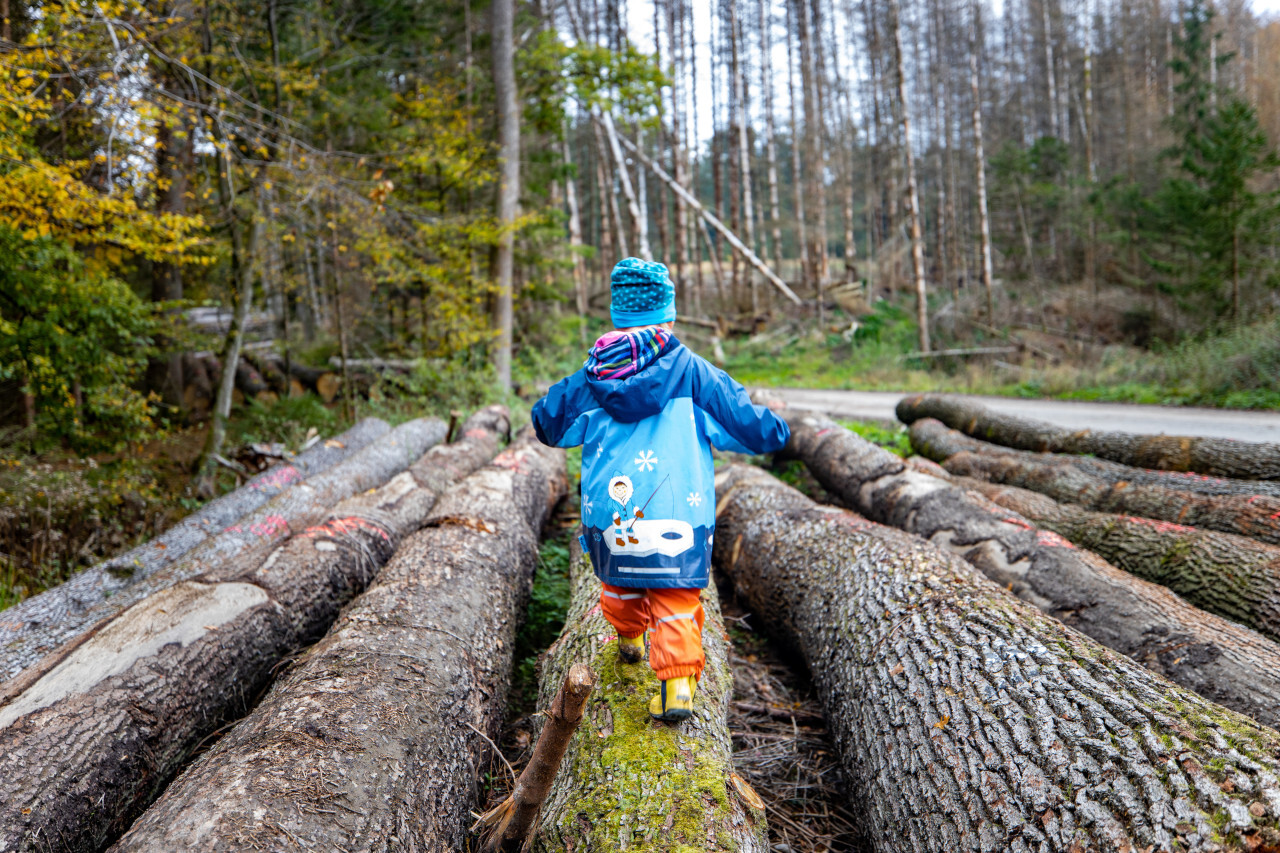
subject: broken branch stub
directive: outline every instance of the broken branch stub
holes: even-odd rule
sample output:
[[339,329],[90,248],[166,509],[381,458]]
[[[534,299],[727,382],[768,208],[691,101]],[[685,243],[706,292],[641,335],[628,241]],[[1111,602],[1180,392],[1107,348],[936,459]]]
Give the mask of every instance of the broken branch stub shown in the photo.
[[904,461],[823,417],[804,413],[786,412],[793,433],[787,450],[801,458],[821,485],[848,506],[877,521],[917,534],[965,558],[992,580],[1092,638],[1205,697],[1271,726],[1280,725],[1280,646],[1256,632],[1191,605],[1166,588],[1128,574],[1052,532],[1038,529],[1022,517],[947,482],[911,469]]
[[814,502],[755,467],[733,465],[721,470],[715,558],[768,629],[793,644],[806,661],[821,695],[856,809],[875,850],[915,853],[1156,850],[1223,851],[1223,838],[1250,839],[1255,846],[1280,844],[1280,734],[1182,689],[1058,622],[1003,591],[966,562],[914,536]]
[[479,776],[490,754],[489,739],[496,736],[509,683],[516,629],[525,607],[537,559],[538,531],[567,486],[563,451],[541,446],[527,430],[512,446],[443,495],[420,530],[409,536],[369,587],[347,607],[325,637],[296,663],[247,717],[181,774],[113,849],[119,851],[299,849],[362,851],[462,849]]

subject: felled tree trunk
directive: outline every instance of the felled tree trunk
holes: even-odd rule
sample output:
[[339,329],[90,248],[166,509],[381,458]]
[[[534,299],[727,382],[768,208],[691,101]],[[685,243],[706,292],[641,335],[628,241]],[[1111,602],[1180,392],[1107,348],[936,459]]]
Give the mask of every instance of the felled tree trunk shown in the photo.
[[[225,528],[213,530],[180,560],[154,569],[139,565],[128,575],[105,570],[84,596],[52,599],[51,606],[23,611],[23,622],[9,628],[14,633],[3,649],[4,675],[13,677],[24,668],[23,679],[39,678],[102,623],[151,594],[237,559],[253,566],[290,535],[322,521],[330,508],[343,499],[379,486],[401,472],[431,446],[445,439],[447,425],[433,417],[405,423],[329,468],[280,493]],[[288,477],[280,468],[262,474]]]
[[323,640],[311,649],[244,720],[180,776],[112,849],[122,851],[300,849],[360,851],[461,849],[480,773],[500,723],[510,675],[516,627],[522,616],[537,558],[538,530],[566,486],[563,452],[538,445],[527,432],[513,446],[444,495],[420,532],[410,536],[369,588],[347,608]]
[[1280,724],[1280,646],[1255,632],[1192,606],[1164,587],[1132,576],[1052,532],[1037,529],[1024,519],[944,481],[909,469],[903,461],[823,417],[800,413],[787,416],[793,435],[787,448],[801,458],[822,486],[850,507],[873,519],[921,536],[967,559],[989,578],[1076,629],[1207,698],[1273,727]]
[[211,501],[151,541],[80,572],[67,581],[0,612],[0,682],[14,676],[62,642],[78,634],[102,616],[97,608],[110,603],[111,597],[135,581],[169,568],[239,519],[260,508],[289,489],[331,468],[391,430],[383,420],[368,418],[335,438],[318,443],[289,462],[264,471],[235,491]]
[[1280,548],[1244,537],[1138,517],[1090,511],[1074,505],[1060,503],[1036,492],[965,477],[954,477],[953,484],[978,493],[1111,562],[1115,566],[1147,580],[1168,587],[1193,604],[1256,630],[1280,642]]
[[943,461],[944,468],[950,473],[1038,491],[1064,503],[1072,503],[1096,510],[1155,519],[1246,536],[1273,544],[1280,544],[1280,497],[1263,494],[1207,494],[1139,482],[1144,471],[1134,468],[1134,482],[1098,474],[1096,460],[1076,460],[1071,457],[1013,451],[982,453],[959,449],[962,443],[973,441],[933,420],[915,422],[910,430],[913,447],[923,455]]
[[572,741],[542,813],[534,843],[534,851],[607,851],[636,847],[647,850],[767,851],[764,814],[751,809],[734,785],[727,711],[733,694],[726,636],[714,585],[703,591],[701,601],[707,617],[702,639],[707,661],[696,695],[694,716],[676,727],[651,720],[648,702],[659,686],[648,661],[634,665],[618,663],[616,633],[599,611],[600,587],[587,558],[575,547],[571,567],[572,601],[562,636],[547,651],[540,676],[540,707],[549,703],[571,665],[586,662],[599,676],[584,719]]
[[851,513],[821,507],[758,469],[732,465],[716,478],[720,506],[714,556],[766,627],[792,643],[808,662],[866,831],[876,851],[1222,851],[1224,837],[1280,845],[1275,819],[1280,810],[1280,735],[1166,681],[1009,595],[963,560],[913,536],[869,522]]
[[958,430],[950,429],[937,420],[922,418],[911,425],[910,434],[913,447],[920,453],[940,462],[955,454],[968,451],[993,456],[1006,455],[1017,459],[1034,461],[1040,464],[1067,464],[1104,483],[1152,486],[1212,496],[1238,495],[1247,497],[1264,496],[1280,497],[1280,482],[1243,480],[1139,468],[1095,458],[1017,450],[975,439]]
[[225,722],[243,715],[280,660],[320,636],[336,617],[338,608],[365,587],[406,536],[418,529],[440,494],[457,479],[487,462],[508,427],[505,409],[488,409],[471,418],[459,443],[433,447],[414,466],[375,491],[355,496],[335,506],[326,521],[285,542],[264,561],[228,560],[215,570],[157,593],[121,614],[74,651],[60,665],[0,707],[0,827],[0,848],[35,844],[36,839],[57,838],[63,850],[97,850],[120,834],[176,773],[203,739]]
[[1032,451],[1088,454],[1135,467],[1194,472],[1209,475],[1241,479],[1280,480],[1280,444],[1239,442],[1230,439],[1137,434],[1100,430],[1067,430],[1046,422],[997,413],[976,402],[953,396],[925,394],[903,398],[896,407],[898,418],[908,425],[922,418],[933,418],[975,437],[1009,447]]

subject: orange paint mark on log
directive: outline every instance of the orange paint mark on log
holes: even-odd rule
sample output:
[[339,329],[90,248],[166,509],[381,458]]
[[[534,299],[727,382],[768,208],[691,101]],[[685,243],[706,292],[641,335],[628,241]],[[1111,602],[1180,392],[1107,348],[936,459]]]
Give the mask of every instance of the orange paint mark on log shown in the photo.
[[377,525],[363,518],[352,516],[328,521],[320,525],[307,528],[301,535],[308,538],[332,538],[364,530],[371,531],[390,544],[391,539],[387,532]]
[[263,521],[254,524],[250,526],[249,531],[251,534],[262,537],[269,537],[284,534],[288,532],[288,523],[282,516],[276,515],[272,515],[266,517]]
[[1195,532],[1197,528],[1172,522],[1158,520],[1138,517],[1127,516],[1123,517],[1125,521],[1148,527],[1162,533],[1184,533]]
[[1075,549],[1074,544],[1058,534],[1051,531],[1041,530],[1037,530],[1037,544],[1049,547],[1057,547],[1069,549]]

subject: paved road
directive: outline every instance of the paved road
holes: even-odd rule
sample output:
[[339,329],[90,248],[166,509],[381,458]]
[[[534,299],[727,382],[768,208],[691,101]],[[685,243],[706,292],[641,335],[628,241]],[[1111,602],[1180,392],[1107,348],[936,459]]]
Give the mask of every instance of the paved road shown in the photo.
[[[1265,412],[1072,401],[1019,399],[1002,397],[971,396],[998,412],[1047,421],[1066,428],[1115,430],[1138,433],[1224,437],[1243,441],[1280,443],[1280,412]],[[905,393],[773,388],[772,390],[791,405],[824,411],[835,417],[855,419],[897,420],[893,409]]]

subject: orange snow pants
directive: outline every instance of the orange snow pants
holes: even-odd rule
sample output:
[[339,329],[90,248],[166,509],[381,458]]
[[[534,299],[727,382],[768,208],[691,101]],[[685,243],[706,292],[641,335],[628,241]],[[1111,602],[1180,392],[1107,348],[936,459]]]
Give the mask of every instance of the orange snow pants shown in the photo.
[[705,615],[699,599],[702,590],[694,588],[628,588],[603,584],[600,603],[604,616],[622,637],[635,638],[652,629],[649,653],[650,664],[660,680],[691,676],[700,678],[705,662],[701,636]]

